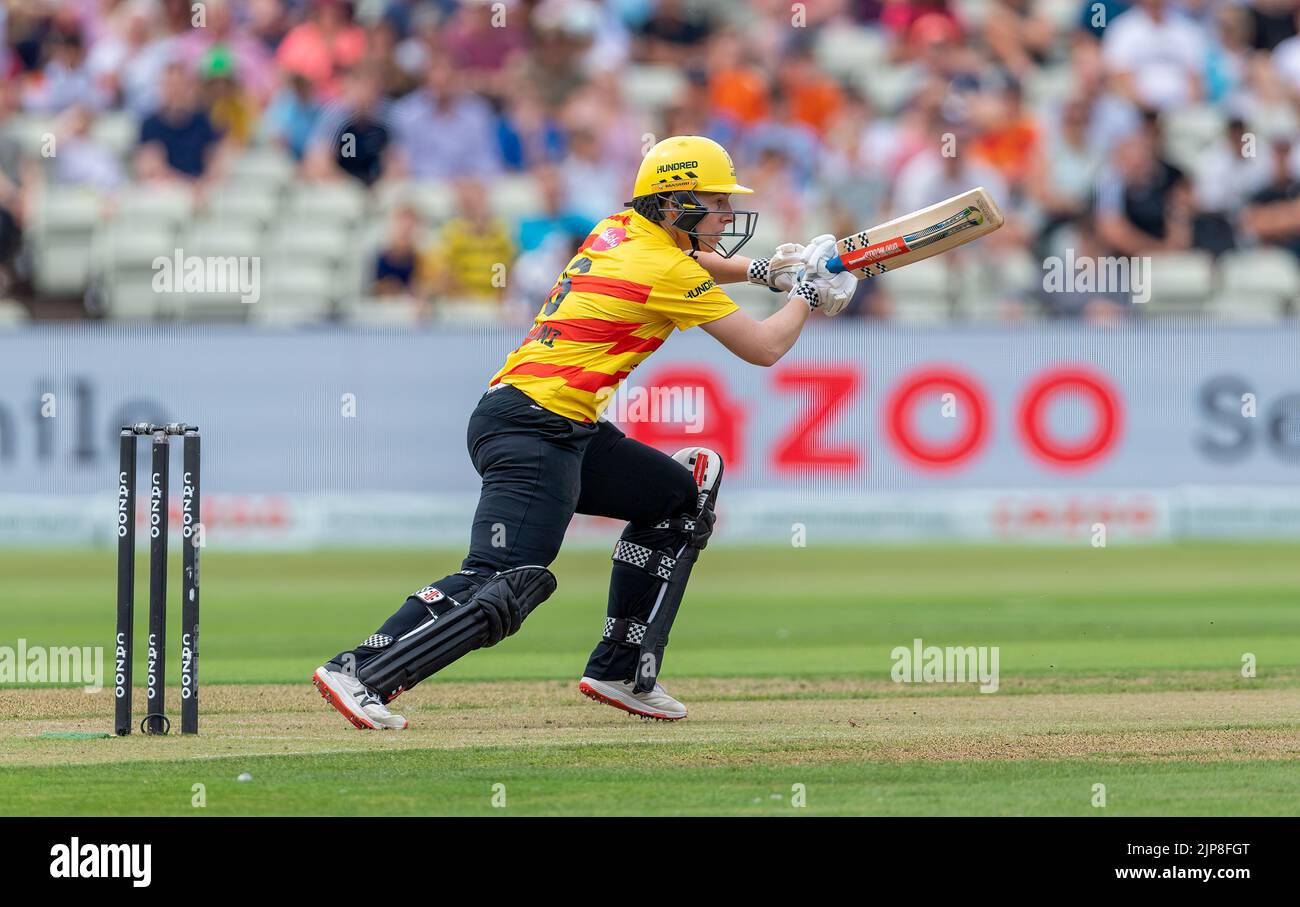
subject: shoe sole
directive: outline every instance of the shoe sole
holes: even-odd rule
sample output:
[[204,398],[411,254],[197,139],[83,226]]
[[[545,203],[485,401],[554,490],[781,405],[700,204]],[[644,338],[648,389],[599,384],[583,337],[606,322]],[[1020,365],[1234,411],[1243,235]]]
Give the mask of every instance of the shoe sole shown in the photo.
[[687,715],[673,716],[661,713],[646,711],[634,708],[621,701],[605,695],[589,685],[585,681],[579,683],[579,689],[582,694],[593,700],[616,708],[638,717],[655,720],[671,722],[684,719]]
[[[353,712],[336,692],[314,672],[312,681],[322,697],[357,728],[363,730],[389,730],[389,728],[384,728]],[[401,729],[405,730],[409,722],[403,725]]]

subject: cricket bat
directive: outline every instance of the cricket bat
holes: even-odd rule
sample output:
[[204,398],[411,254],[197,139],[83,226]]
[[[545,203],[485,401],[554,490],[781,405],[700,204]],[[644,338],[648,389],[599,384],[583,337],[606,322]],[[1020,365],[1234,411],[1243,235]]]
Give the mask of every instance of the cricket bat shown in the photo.
[[991,233],[1003,225],[1004,219],[997,205],[984,188],[978,187],[962,194],[837,241],[838,256],[827,262],[830,273],[849,271],[860,279],[871,278],[942,253]]

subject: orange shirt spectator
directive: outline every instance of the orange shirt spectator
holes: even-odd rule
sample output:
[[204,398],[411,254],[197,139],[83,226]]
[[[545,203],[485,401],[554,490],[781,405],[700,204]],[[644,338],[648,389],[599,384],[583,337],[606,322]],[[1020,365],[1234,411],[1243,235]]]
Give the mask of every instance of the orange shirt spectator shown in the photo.
[[801,40],[786,49],[778,77],[780,87],[788,101],[788,111],[793,120],[807,127],[819,136],[824,135],[831,122],[844,104],[843,92],[837,81],[822,70],[814,59],[810,43]]
[[767,113],[768,86],[761,72],[747,68],[739,68],[734,70],[718,71],[711,74],[709,82],[710,101],[714,112],[745,126],[751,125],[765,117]]
[[976,158],[994,167],[1010,182],[1017,182],[1026,175],[1031,161],[1040,143],[1040,131],[1036,123],[1029,119],[1022,119],[988,130],[975,141],[973,149]]
[[795,120],[808,126],[822,136],[832,120],[841,108],[843,101],[843,93],[833,79],[824,78],[792,87],[789,93],[789,104],[791,114]]
[[304,75],[326,97],[334,97],[340,89],[340,71],[353,67],[363,59],[366,49],[366,36],[364,30],[352,23],[350,5],[340,0],[316,0],[310,20],[293,28],[286,36],[276,54],[277,62],[287,73]]

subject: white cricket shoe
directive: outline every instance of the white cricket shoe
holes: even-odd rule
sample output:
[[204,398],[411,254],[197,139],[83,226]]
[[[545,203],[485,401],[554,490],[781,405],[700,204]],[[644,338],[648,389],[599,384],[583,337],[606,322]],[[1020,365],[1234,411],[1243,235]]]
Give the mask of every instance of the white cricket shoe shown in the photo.
[[333,671],[324,666],[317,668],[313,676],[313,682],[323,698],[359,729],[398,730],[406,729],[409,723],[403,716],[392,713],[379,698],[355,678],[341,671]]
[[580,692],[592,699],[621,709],[637,716],[667,721],[676,721],[687,717],[687,709],[683,704],[668,694],[662,685],[656,682],[653,689],[645,693],[635,693],[633,681],[612,681],[598,680],[584,676],[579,683]]

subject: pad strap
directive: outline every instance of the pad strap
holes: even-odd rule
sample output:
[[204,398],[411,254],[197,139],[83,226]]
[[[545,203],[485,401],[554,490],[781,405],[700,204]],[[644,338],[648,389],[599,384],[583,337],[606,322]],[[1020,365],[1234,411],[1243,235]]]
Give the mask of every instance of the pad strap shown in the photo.
[[635,543],[620,539],[616,545],[612,559],[638,568],[653,576],[665,581],[671,580],[678,559],[666,551],[656,551]]
[[698,521],[692,517],[679,517],[662,521],[654,526],[655,529],[665,529],[692,534],[696,532]]
[[634,618],[620,618],[606,617],[605,622],[604,637],[614,642],[640,646],[648,629],[648,624],[640,622]]

